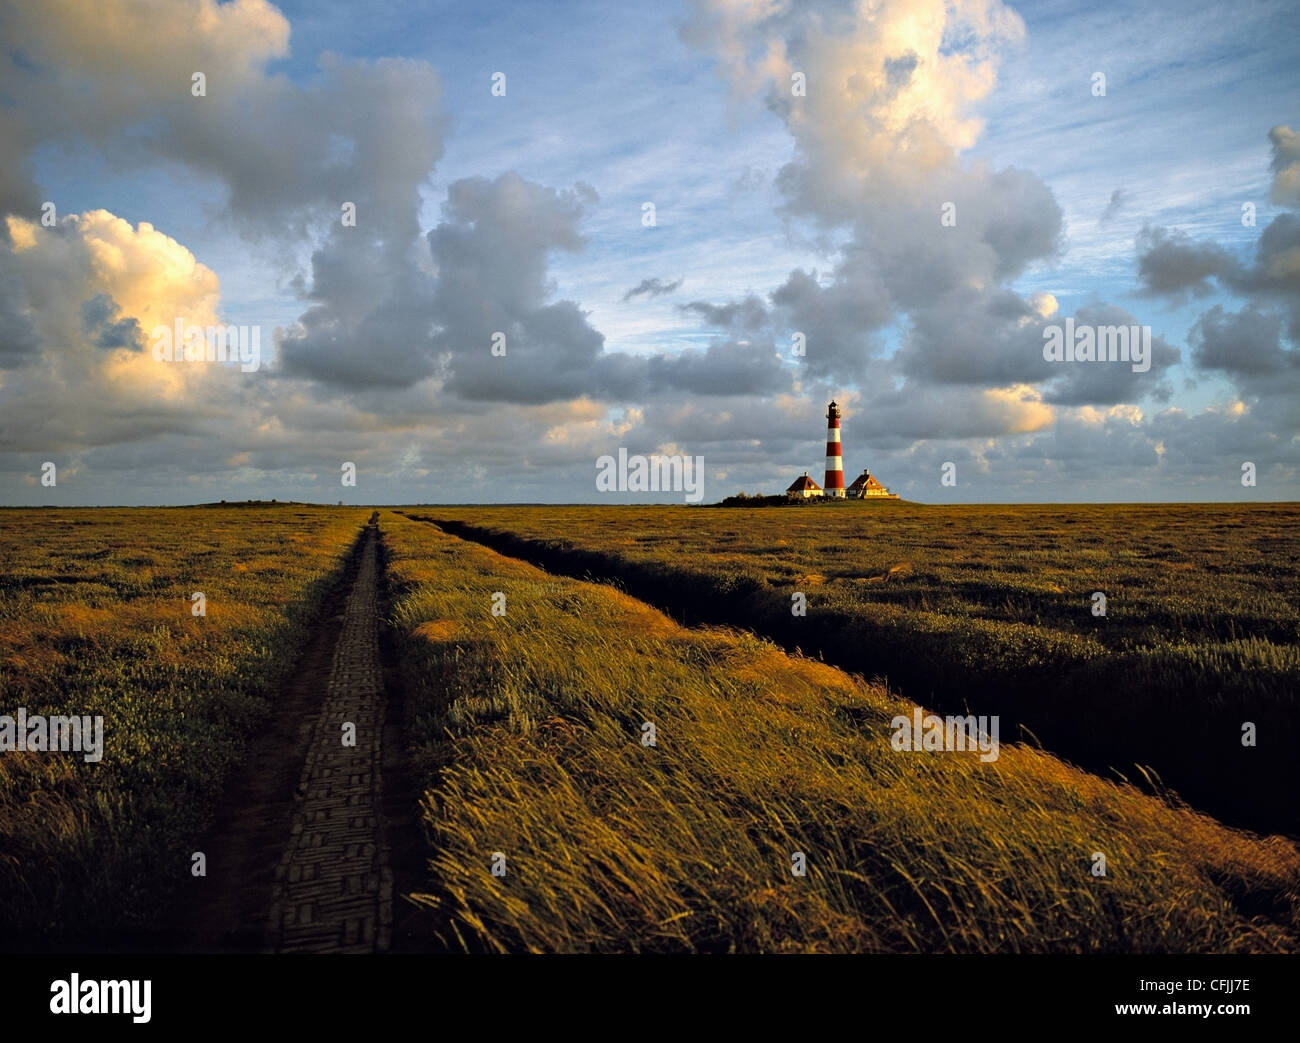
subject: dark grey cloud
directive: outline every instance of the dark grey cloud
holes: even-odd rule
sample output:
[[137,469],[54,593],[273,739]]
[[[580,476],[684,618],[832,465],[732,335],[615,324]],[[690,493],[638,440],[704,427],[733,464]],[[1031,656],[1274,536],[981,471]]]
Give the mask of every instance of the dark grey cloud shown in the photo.
[[1193,359],[1201,368],[1216,370],[1243,377],[1259,377],[1293,371],[1300,365],[1300,352],[1286,350],[1281,343],[1282,317],[1275,312],[1266,312],[1251,304],[1236,312],[1227,312],[1218,304],[1199,316],[1189,336]]
[[1138,278],[1144,291],[1153,295],[1173,295],[1188,293],[1194,296],[1206,296],[1212,289],[1210,278],[1236,282],[1242,278],[1241,265],[1230,252],[1217,244],[1196,242],[1181,231],[1145,226],[1137,236]]
[[102,350],[125,349],[135,351],[144,351],[146,339],[137,319],[133,317],[119,318],[122,310],[109,294],[101,293],[83,302],[81,311],[83,330],[90,343]]
[[[1146,291],[1175,297],[1187,291],[1199,296],[1209,292],[1214,279],[1218,289],[1246,299],[1245,305],[1233,312],[1218,303],[1201,314],[1188,334],[1192,360],[1198,367],[1228,377],[1253,407],[1253,417],[1271,416],[1283,430],[1293,426],[1299,412],[1294,401],[1300,392],[1300,255],[1300,215],[1287,211],[1276,217],[1260,232],[1252,263],[1242,263],[1224,247],[1214,242],[1197,242],[1180,232],[1145,228],[1138,238],[1139,273]],[[1300,137],[1281,125],[1269,131],[1273,147],[1273,200],[1300,205]]]
[[303,295],[310,305],[295,325],[282,332],[279,347],[282,374],[356,388],[380,387],[401,388],[433,375],[436,367],[430,343],[433,327],[433,292],[429,277],[412,260],[422,242],[414,234],[388,239],[375,225],[368,226],[359,218],[357,227],[336,227],[313,254],[311,286]]
[[[577,226],[592,197],[588,188],[562,191],[532,183],[512,172],[490,181],[482,177],[460,180],[449,186],[443,221],[426,236],[438,272],[431,301],[437,329],[430,342],[431,352],[440,357],[446,390],[472,400],[542,403],[604,390],[598,369],[604,352],[604,336],[590,325],[585,314],[573,300],[552,301],[547,258],[556,251],[577,252],[585,244]],[[504,335],[504,355],[493,356],[491,349],[495,334]]]
[[[1217,280],[1221,288],[1245,295],[1265,294],[1283,297],[1300,297],[1300,214],[1288,211],[1278,215],[1260,232],[1253,265],[1244,264],[1218,243],[1194,241],[1180,230],[1144,227],[1137,239],[1139,277],[1144,289],[1151,294],[1174,295],[1187,291],[1199,297],[1211,291],[1210,279]],[[1273,143],[1273,199],[1300,207],[1300,136],[1281,126],[1273,128],[1269,135]]]
[[1300,208],[1300,134],[1285,125],[1276,125],[1268,132],[1272,148],[1271,169],[1273,173],[1270,196],[1273,202],[1289,208]]
[[[903,370],[916,378],[989,386],[1012,379],[1030,379],[1040,368],[1017,321],[1029,308],[1004,286],[1031,262],[1053,256],[1059,248],[1064,218],[1049,189],[1033,175],[1013,168],[997,172],[979,166],[958,176],[940,176],[929,189],[903,192],[895,199],[865,204],[828,286],[796,271],[772,297],[788,307],[790,325],[808,329],[825,351],[809,354],[809,367],[824,377],[838,372],[843,380],[865,380],[873,354],[871,333],[897,322],[909,326],[902,348]],[[953,203],[956,225],[941,223],[941,203]]]
[[1099,224],[1105,224],[1114,218],[1119,212],[1127,201],[1124,191],[1117,187],[1112,193],[1107,205],[1099,219]]
[[704,301],[692,301],[678,307],[684,312],[697,314],[710,326],[741,332],[753,332],[764,328],[769,320],[768,309],[757,296],[750,295],[740,300],[719,305]]
[[893,314],[887,292],[870,264],[857,264],[849,260],[840,265],[829,282],[823,285],[816,274],[799,269],[791,272],[784,283],[772,292],[771,301],[779,313],[779,324],[788,330],[803,335],[806,354],[800,364],[810,376],[850,382],[865,381],[872,361],[878,354],[881,345],[874,335],[891,320]]
[[911,379],[940,384],[961,384],[982,387],[1046,381],[1058,376],[1055,367],[1043,359],[1042,321],[1025,300],[1007,289],[992,293],[976,288],[955,288],[912,311],[899,359],[902,369]]
[[1063,213],[1050,188],[1033,172],[1009,167],[995,172],[978,168],[962,176],[975,197],[973,206],[965,207],[967,216],[974,209],[980,242],[992,248],[995,255],[992,271],[993,281],[1003,283],[1019,276],[1032,263],[1053,258],[1060,252],[1064,224]]
[[[419,275],[408,265],[406,281],[388,286],[381,264],[358,273],[361,256],[333,251],[318,255],[312,292],[342,305],[335,309],[324,303],[306,313],[298,331],[283,342],[286,371],[352,390],[372,386],[404,387],[427,377],[440,377],[444,391],[470,401],[535,405],[583,397],[625,402],[664,391],[739,395],[789,386],[773,353],[724,342],[677,355],[635,356],[605,351],[605,338],[576,301],[556,298],[548,264],[553,254],[584,249],[581,220],[598,198],[589,185],[558,191],[509,172],[491,180],[480,177],[462,179],[449,186],[442,221],[425,236],[435,275]],[[358,324],[347,322],[361,297],[379,301]]]
[[1277,294],[1285,297],[1300,298],[1300,214],[1289,212],[1278,216],[1266,226],[1260,236],[1254,269],[1243,279],[1234,284],[1233,288],[1266,294]]
[[[1052,404],[1106,406],[1136,402],[1148,397],[1160,402],[1167,401],[1173,390],[1164,378],[1167,371],[1180,361],[1182,352],[1161,337],[1151,334],[1149,368],[1142,372],[1133,371],[1132,364],[1120,361],[1060,363],[1045,363],[1053,369],[1053,378],[1044,385],[1044,400]],[[1113,305],[1079,307],[1073,316],[1076,328],[1086,325],[1098,330],[1110,327],[1142,328],[1143,324],[1124,308]],[[1041,353],[1043,339],[1040,330],[1039,347]],[[1059,316],[1048,321],[1061,323]]]
[[767,394],[791,390],[792,372],[782,365],[771,343],[755,344],[727,340],[712,343],[703,351],[688,349],[672,356],[657,356],[648,360],[648,377],[651,390],[668,389],[696,394],[725,396]]
[[39,354],[41,343],[31,316],[18,267],[20,263],[16,255],[0,245],[0,369],[13,368],[33,361]]
[[682,284],[684,280],[680,278],[671,282],[666,282],[656,277],[643,279],[637,286],[627,291],[621,299],[625,302],[642,295],[654,298],[675,292]]
[[1193,241],[1185,233],[1158,228],[1144,230],[1138,237],[1139,275],[1146,293],[1177,299],[1185,295],[1205,296],[1214,290],[1210,280],[1214,279],[1219,289],[1263,303],[1267,302],[1287,308],[1290,316],[1287,334],[1292,340],[1300,339],[1300,215],[1287,212],[1273,219],[1260,233],[1253,264],[1242,264],[1225,248],[1215,243]]

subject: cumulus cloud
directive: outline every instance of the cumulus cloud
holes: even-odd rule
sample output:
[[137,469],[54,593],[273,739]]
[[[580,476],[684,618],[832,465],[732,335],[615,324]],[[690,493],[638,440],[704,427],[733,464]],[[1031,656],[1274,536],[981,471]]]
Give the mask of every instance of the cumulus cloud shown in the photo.
[[859,431],[884,444],[928,440],[986,438],[1042,431],[1055,423],[1056,412],[1031,385],[1017,384],[969,392],[961,388],[926,389],[922,395],[918,387],[905,385],[865,397],[851,427],[857,438]]
[[1234,284],[1233,288],[1267,294],[1276,294],[1293,300],[1300,296],[1300,214],[1284,213],[1275,218],[1261,233],[1256,258],[1256,267],[1248,276]]
[[[1135,402],[1166,403],[1174,394],[1168,375],[1183,354],[1161,336],[1152,337],[1150,370],[1138,373],[1127,363],[1052,364],[1043,358],[1044,329],[1066,320],[1053,293],[1018,293],[1013,283],[1034,265],[1056,260],[1063,252],[1064,215],[1051,190],[1032,171],[961,160],[982,129],[974,110],[994,87],[999,56],[1022,38],[1020,18],[1000,4],[881,3],[866,15],[858,6],[832,3],[737,5],[699,0],[683,38],[714,53],[737,94],[758,95],[786,123],[796,155],[777,177],[787,213],[839,232],[842,246],[830,273],[796,270],[766,297],[686,306],[731,337],[805,332],[809,349],[800,374],[832,384],[870,388],[869,405],[853,419],[855,437],[870,437],[872,444],[911,455],[924,443],[943,444],[950,460],[962,457],[951,440],[1008,439],[1009,449],[984,446],[970,457],[991,470],[999,457],[1038,454],[1038,463],[1075,455],[1061,432],[1105,431],[1098,458],[1154,468],[1167,458],[1148,434],[1154,422]],[[1264,230],[1256,266],[1248,271],[1222,246],[1194,243],[1178,233],[1148,228],[1140,235],[1139,282],[1151,295],[1209,294],[1217,283],[1276,293],[1299,269],[1288,217]],[[1095,301],[1070,316],[1077,325],[1141,327],[1143,319],[1116,305]],[[1291,171],[1293,138],[1275,131],[1275,182],[1285,185]],[[1128,192],[1116,187],[1099,219],[1106,224],[1128,205]],[[807,77],[804,97],[790,87],[799,72]],[[1185,429],[1168,424],[1170,440]],[[884,354],[896,333],[898,349]]]
[[[509,174],[495,180],[463,179],[449,188],[445,221],[425,237],[419,225],[420,192],[441,155],[446,121],[439,78],[429,64],[405,59],[351,60],[325,54],[317,77],[298,84],[268,71],[268,63],[288,53],[289,25],[279,10],[261,0],[240,0],[219,6],[207,0],[186,0],[162,6],[126,3],[85,6],[59,0],[45,5],[4,5],[4,25],[24,46],[0,56],[0,93],[33,99],[20,110],[3,109],[18,173],[1,185],[0,206],[26,214],[42,195],[28,178],[30,154],[43,143],[83,138],[99,143],[118,165],[173,161],[224,186],[226,211],[248,236],[314,241],[309,278],[299,282],[306,310],[278,338],[280,375],[362,395],[371,388],[398,391],[430,379],[445,381],[447,391],[475,401],[539,402],[591,393],[624,398],[655,386],[686,387],[693,373],[713,387],[724,351],[657,364],[604,353],[604,340],[575,300],[549,300],[548,256],[581,248],[578,220],[597,195],[588,185],[560,193]],[[20,304],[0,293],[0,365],[14,366],[31,354],[34,334]],[[630,296],[669,294],[681,284],[649,279]],[[752,360],[735,357],[741,387],[755,382]],[[495,331],[506,336],[507,356],[495,359],[487,350]],[[127,325],[95,333],[104,344],[133,335]],[[193,72],[206,75],[204,97],[191,93]],[[131,306],[112,292],[110,299],[131,316]]]
[[[789,385],[773,352],[762,353],[744,344],[720,343],[703,350],[643,357],[605,351],[605,338],[576,301],[556,298],[548,267],[553,254],[583,250],[582,217],[599,199],[589,185],[558,191],[509,172],[491,180],[480,177],[459,180],[449,185],[442,221],[425,236],[434,276],[413,265],[403,269],[402,281],[386,283],[381,265],[373,266],[362,283],[374,305],[361,309],[347,295],[355,293],[358,261],[354,256],[336,273],[317,256],[315,286],[326,302],[310,310],[281,343],[286,372],[345,388],[400,387],[436,377],[443,391],[471,401],[539,404],[589,396],[621,402],[662,391],[743,394]],[[331,308],[330,280],[345,280],[338,297],[344,306]]]
[[805,337],[805,364],[810,376],[849,383],[865,380],[869,366],[878,353],[880,345],[873,335],[891,321],[893,313],[884,280],[871,259],[858,255],[841,263],[825,283],[816,274],[799,269],[791,272],[786,281],[772,292],[771,300],[777,310],[776,323]]
[[[317,77],[300,85],[267,71],[267,63],[288,53],[289,25],[283,14],[264,0],[237,0],[220,6],[208,0],[182,0],[167,4],[111,3],[91,5],[55,0],[47,5],[4,5],[3,23],[24,46],[0,55],[0,93],[30,100],[18,110],[4,109],[19,170],[40,144],[84,139],[100,145],[116,167],[172,161],[225,187],[225,209],[237,227],[250,236],[285,240],[285,249],[309,236],[317,239],[306,311],[285,341],[286,372],[369,385],[401,386],[433,372],[428,353],[428,295],[411,255],[420,242],[419,192],[442,152],[441,84],[431,65],[404,59],[351,61],[326,54]],[[43,193],[19,176],[0,184],[0,207],[21,214]],[[195,71],[207,77],[202,97],[191,90]],[[343,204],[355,207],[355,223],[343,224]],[[111,297],[130,315],[132,306],[114,292]]]
[[[896,195],[914,173],[951,167],[954,152],[972,146],[983,128],[972,107],[993,89],[998,48],[1023,38],[1024,26],[1018,15],[996,0],[951,5],[941,0],[877,4],[867,18],[857,7],[836,2],[739,4],[701,0],[683,31],[685,41],[716,54],[737,92],[760,94],[790,129],[803,157],[780,175],[791,201],[839,222],[855,212],[864,185],[877,184],[886,195]],[[800,97],[792,88],[796,73],[805,76],[806,90]]]
[[[1300,215],[1290,211],[1278,215],[1260,233],[1253,264],[1243,264],[1233,253],[1215,242],[1196,242],[1179,230],[1144,227],[1137,240],[1139,276],[1145,290],[1152,294],[1175,295],[1187,290],[1198,296],[1211,292],[1210,279],[1217,280],[1220,288],[1247,295],[1260,294],[1289,299],[1300,297]],[[1269,136],[1273,143],[1274,199],[1290,199],[1289,179],[1297,177],[1296,141],[1300,139],[1286,127],[1274,127]],[[1293,203],[1300,206],[1299,197]]]
[[33,315],[29,306],[21,275],[21,265],[14,251],[0,244],[0,371],[29,363],[37,357],[40,346]]
[[198,261],[185,247],[144,221],[135,226],[104,210],[67,216],[50,228],[14,217],[7,218],[10,245],[0,248],[0,262],[9,307],[24,318],[26,338],[19,350],[0,353],[23,363],[10,374],[3,387],[4,408],[0,415],[0,446],[10,450],[37,449],[48,451],[73,446],[100,445],[190,429],[195,419],[213,413],[213,402],[228,396],[221,388],[244,375],[221,365],[165,363],[155,360],[148,337],[157,325],[172,328],[178,318],[188,325],[217,325],[220,287],[216,274]]
[[[553,301],[547,270],[548,256],[557,251],[577,252],[585,243],[578,226],[585,209],[597,200],[587,185],[566,192],[541,186],[510,172],[496,179],[471,178],[450,185],[443,220],[427,237],[438,274],[432,300],[437,329],[430,346],[440,358],[447,390],[469,399],[538,403],[579,396],[607,382],[600,370],[605,337],[588,323],[586,314],[571,300]],[[493,355],[491,348],[496,335],[504,336],[504,355]]]
[[[5,40],[15,43],[0,55],[0,95],[24,98],[24,105],[3,107],[5,140],[15,163],[6,162],[0,188],[0,211],[30,214],[43,197],[31,179],[29,156],[40,142],[82,136],[110,147],[129,129],[156,120],[158,132],[136,138],[136,162],[160,151],[205,162],[246,162],[250,171],[258,165],[254,156],[235,157],[225,150],[210,153],[199,147],[202,138],[219,126],[230,133],[238,102],[268,83],[262,71],[267,61],[288,53],[289,24],[279,11],[262,0],[240,0],[220,6],[210,0],[181,0],[170,4],[110,3],[88,5],[71,0],[54,0],[39,4],[6,1],[0,8]],[[190,94],[193,72],[203,70],[210,79],[210,97],[199,99]],[[249,146],[256,135],[242,134],[223,144]],[[264,109],[247,109],[242,115],[253,122]],[[291,161],[291,149],[284,148],[276,167]],[[280,96],[291,93],[280,83]]]
[[[1029,171],[960,161],[960,153],[975,143],[982,127],[974,108],[994,88],[998,54],[1024,35],[1019,17],[998,2],[950,5],[938,0],[919,4],[883,3],[870,14],[839,3],[736,5],[700,2],[683,34],[689,42],[715,51],[736,90],[763,94],[768,107],[784,120],[796,145],[795,157],[777,176],[788,211],[849,234],[829,275],[795,269],[770,295],[770,308],[755,300],[686,306],[733,335],[765,329],[777,339],[796,331],[806,336],[807,354],[800,366],[813,378],[865,384],[880,361],[884,331],[899,324],[906,329],[897,363],[912,381],[972,385],[972,409],[982,408],[982,391],[1047,378],[1036,329],[1025,324],[1035,307],[1007,286],[1032,263],[1055,256],[1061,248],[1062,213],[1047,185]],[[803,96],[791,88],[798,73],[807,77]]]
[[[90,140],[112,155],[115,167],[173,161],[226,186],[228,211],[249,234],[273,236],[320,226],[322,219],[336,221],[343,201],[357,202],[359,235],[368,227],[379,237],[415,233],[416,192],[441,154],[446,117],[441,109],[441,84],[431,65],[404,59],[353,61],[325,54],[318,77],[301,85],[267,71],[267,64],[288,54],[290,27],[282,13],[264,0],[174,0],[168,3],[111,2],[88,5],[72,0],[53,0],[42,4],[3,3],[5,38],[23,43],[0,54],[0,95],[24,98],[24,105],[4,108],[7,146],[17,163],[0,196],[0,210],[28,215],[42,195],[30,181],[29,159],[36,146],[50,141]],[[195,97],[191,77],[198,71],[205,75],[204,96]]]

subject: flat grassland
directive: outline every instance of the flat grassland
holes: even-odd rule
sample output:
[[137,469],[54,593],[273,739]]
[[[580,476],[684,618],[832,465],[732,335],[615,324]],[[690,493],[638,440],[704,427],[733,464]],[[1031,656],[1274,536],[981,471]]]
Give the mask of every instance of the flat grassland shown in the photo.
[[[786,509],[622,508],[414,508],[380,514],[406,767],[418,777],[430,873],[413,899],[435,910],[436,943],[474,951],[1300,952],[1300,852],[1293,838],[1250,834],[1180,804],[1159,785],[1133,786],[1081,770],[1065,760],[1152,764],[1167,777],[1194,767],[1229,811],[1280,829],[1294,813],[1300,507],[925,507],[892,503]],[[287,506],[0,511],[0,713],[104,715],[104,760],[88,765],[79,754],[0,753],[0,939],[93,932],[104,938],[157,927],[221,793],[313,629],[371,509]],[[999,758],[894,751],[889,722],[912,709],[904,699],[1004,718]],[[546,562],[551,574],[452,534],[458,532]],[[1047,749],[1016,744],[1012,720],[1031,724]],[[1241,745],[1241,721],[1257,724],[1258,746]],[[1091,614],[1095,590],[1107,594],[1106,616]],[[807,615],[791,614],[793,593],[806,594]],[[192,614],[195,591],[204,592],[206,615]],[[792,656],[763,635],[813,654]],[[676,621],[628,593],[668,608]]]
[[[1096,771],[1168,787],[1227,821],[1266,831],[1300,832],[1300,713],[1300,505],[1082,505],[936,506],[852,501],[803,507],[750,509],[679,507],[420,507],[408,512],[447,523],[449,530],[561,571],[611,580],[683,621],[740,625],[868,678],[885,677],[893,690],[934,709],[1001,715],[1004,740],[1025,737]],[[1242,745],[1245,723],[1255,725],[1255,746]],[[797,593],[806,596],[806,616],[792,614]],[[1093,614],[1097,591],[1105,595],[1105,615]]]
[[[404,732],[414,762],[428,779],[423,805],[431,871],[419,901],[439,911],[447,945],[477,951],[1295,952],[1300,948],[1300,851],[1283,837],[1261,838],[1078,769],[1030,746],[1005,747],[993,763],[974,755],[897,752],[890,747],[890,719],[912,709],[887,690],[743,632],[711,626],[687,630],[615,588],[550,574],[389,510],[380,516],[393,599],[392,617],[406,686]],[[657,523],[655,511],[606,511],[496,511],[492,520],[578,540],[631,542],[653,555],[677,541],[700,541],[693,567],[709,575],[707,526],[735,526],[732,560],[746,566],[748,547],[784,557],[780,540],[805,542],[786,585],[817,556],[818,531],[788,534],[776,518],[760,536],[745,530],[755,519],[709,512],[662,512],[683,528]],[[899,556],[878,552],[872,568],[895,564]]]
[[[6,752],[0,755],[0,939],[9,931],[44,937],[155,927],[172,887],[191,872],[192,843],[207,822],[222,785],[294,658],[310,621],[368,516],[360,510],[281,505],[273,507],[0,510],[0,713],[104,715],[103,761],[87,764],[80,753]],[[194,615],[193,593],[205,595],[205,616]]]

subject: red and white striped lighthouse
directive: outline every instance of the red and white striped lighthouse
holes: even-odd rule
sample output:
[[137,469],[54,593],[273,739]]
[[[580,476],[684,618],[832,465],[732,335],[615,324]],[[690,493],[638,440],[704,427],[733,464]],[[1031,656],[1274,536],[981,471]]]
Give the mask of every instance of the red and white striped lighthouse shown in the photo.
[[840,409],[833,400],[829,405],[827,415],[828,423],[824,495],[828,497],[844,498],[846,496],[843,477],[840,432]]

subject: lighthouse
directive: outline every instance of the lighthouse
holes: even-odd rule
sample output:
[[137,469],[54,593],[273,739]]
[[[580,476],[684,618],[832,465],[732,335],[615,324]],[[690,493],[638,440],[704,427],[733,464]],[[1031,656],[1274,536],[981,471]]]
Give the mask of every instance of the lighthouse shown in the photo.
[[843,477],[840,432],[840,410],[834,400],[829,404],[827,416],[828,423],[824,493],[825,497],[845,498],[845,490]]

